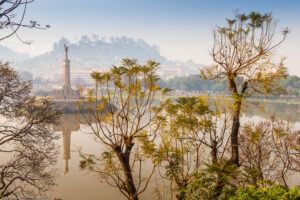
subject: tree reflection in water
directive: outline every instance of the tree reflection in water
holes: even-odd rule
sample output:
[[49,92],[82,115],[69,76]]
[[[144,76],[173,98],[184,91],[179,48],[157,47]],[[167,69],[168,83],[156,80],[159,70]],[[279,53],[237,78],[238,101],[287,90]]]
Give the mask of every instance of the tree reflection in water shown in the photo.
[[269,102],[257,102],[249,101],[244,112],[246,116],[259,116],[265,118],[270,118],[270,116],[274,115],[278,118],[284,120],[286,120],[292,123],[300,122],[300,104],[277,103]]
[[30,93],[32,86],[31,81],[24,81],[20,78],[18,73],[11,68],[8,63],[0,64],[0,141],[0,198],[6,197],[23,198],[25,199],[30,196],[41,195],[52,186],[55,185],[54,181],[56,174],[55,169],[51,168],[56,162],[56,157],[58,152],[58,148],[55,142],[60,137],[53,133],[53,125],[57,124],[60,113],[54,110],[54,105],[47,99],[42,99],[38,100],[34,97],[30,97]]
[[55,142],[59,137],[58,135],[53,133],[53,125],[57,123],[58,119],[58,113],[52,110],[52,105],[48,101],[42,102],[38,102],[34,99],[30,99],[22,109],[20,116],[2,116],[0,126],[0,152],[1,156],[0,171],[0,191],[1,197],[24,197],[40,195],[44,194],[48,189],[55,185],[54,181],[57,174],[56,170],[51,166],[55,165],[58,152],[58,146]]

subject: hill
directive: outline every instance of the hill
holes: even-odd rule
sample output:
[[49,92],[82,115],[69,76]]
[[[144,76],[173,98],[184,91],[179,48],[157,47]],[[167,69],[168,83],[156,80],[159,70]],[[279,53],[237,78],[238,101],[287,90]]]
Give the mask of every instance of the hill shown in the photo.
[[18,53],[14,51],[7,47],[0,45],[0,60],[3,62],[14,62],[26,59],[30,58],[29,57],[29,55],[27,54]]
[[179,67],[183,75],[186,74],[197,73],[202,65],[191,61],[185,62],[175,61],[171,61],[160,54],[159,46],[154,45],[150,45],[143,40],[139,39],[135,40],[131,38],[125,37],[101,38],[94,34],[92,37],[82,36],[80,40],[76,42],[70,42],[67,38],[62,38],[53,45],[53,50],[39,56],[24,59],[15,63],[14,67],[20,70],[24,70],[31,71],[35,76],[48,75],[54,72],[61,72],[62,68],[62,61],[64,57],[64,48],[63,46],[66,42],[69,46],[69,57],[71,60],[71,66],[72,70],[94,70],[108,68],[112,65],[119,65],[122,58],[135,58],[141,63],[148,59],[152,59],[160,63],[162,68],[175,67]]

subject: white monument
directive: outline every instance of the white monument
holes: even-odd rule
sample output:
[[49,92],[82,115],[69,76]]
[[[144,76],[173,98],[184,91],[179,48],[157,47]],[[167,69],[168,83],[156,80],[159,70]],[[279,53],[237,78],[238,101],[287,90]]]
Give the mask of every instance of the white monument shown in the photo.
[[62,89],[57,90],[53,90],[53,98],[56,99],[66,99],[64,100],[71,99],[79,99],[80,97],[80,91],[78,90],[74,90],[71,88],[70,79],[70,61],[68,58],[68,45],[64,44],[65,50],[65,58],[63,62],[63,85]]

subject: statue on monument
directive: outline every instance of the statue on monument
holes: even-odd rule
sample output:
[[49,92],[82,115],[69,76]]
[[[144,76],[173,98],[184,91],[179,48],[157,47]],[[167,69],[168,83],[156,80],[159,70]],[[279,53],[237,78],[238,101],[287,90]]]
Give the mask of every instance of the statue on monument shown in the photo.
[[67,61],[68,59],[68,48],[69,48],[67,44],[64,44],[65,50],[65,57]]

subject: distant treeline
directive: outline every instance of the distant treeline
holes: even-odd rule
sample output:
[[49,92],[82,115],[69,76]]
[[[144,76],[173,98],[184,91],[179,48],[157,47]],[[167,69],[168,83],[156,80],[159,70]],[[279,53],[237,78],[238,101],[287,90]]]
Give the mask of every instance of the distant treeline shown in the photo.
[[[204,80],[199,73],[195,75],[191,75],[183,77],[175,77],[171,79],[165,80],[160,80],[159,83],[162,87],[166,87],[175,90],[194,91],[205,92],[220,93],[224,93],[224,94],[228,93],[227,84],[228,84],[226,80]],[[300,77],[292,75],[286,78],[281,80],[281,84],[286,90],[286,95],[294,95],[299,96],[300,84]]]
[[183,77],[175,77],[171,79],[165,80],[160,80],[159,83],[162,87],[171,88],[169,89],[175,90],[194,91],[209,92],[207,91],[216,92],[227,92],[227,84],[225,80],[204,80],[199,73],[194,75],[191,75]]

